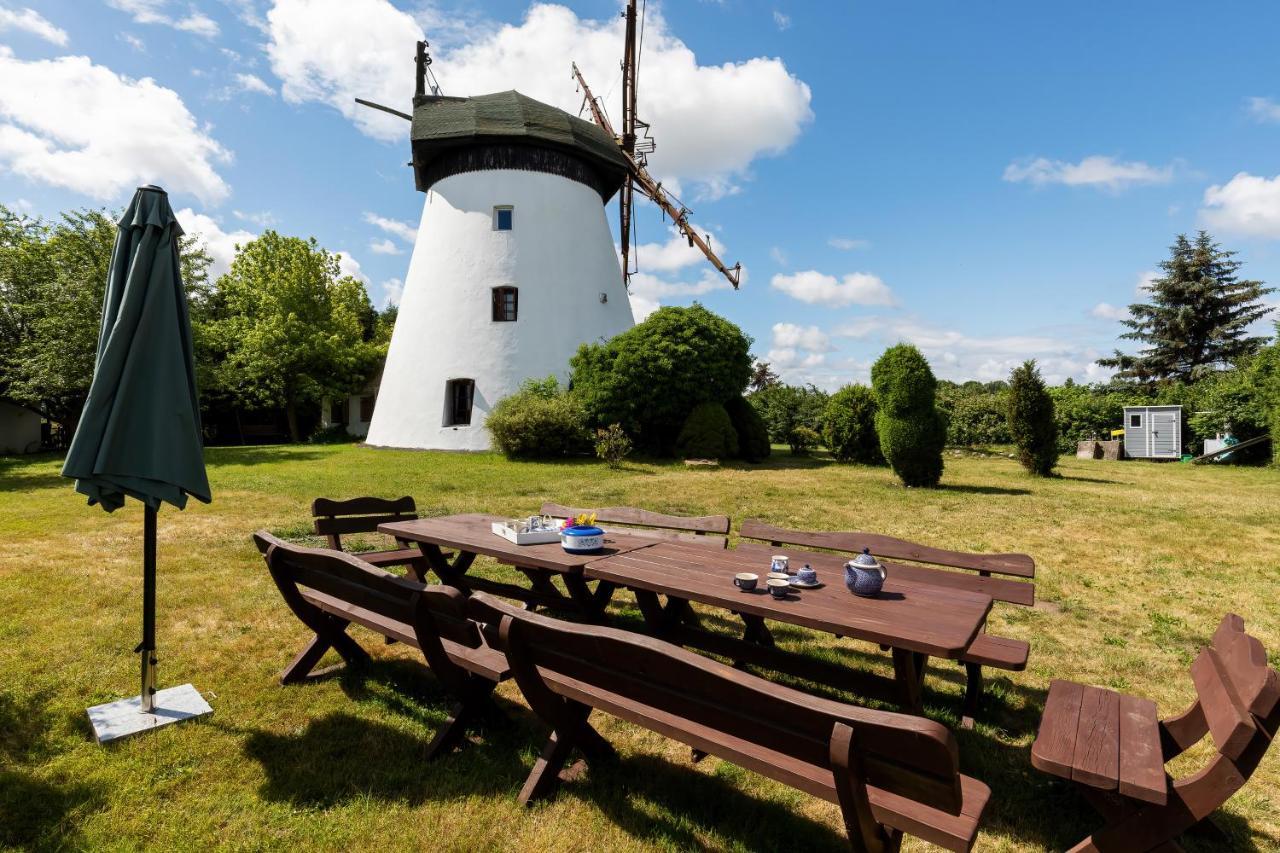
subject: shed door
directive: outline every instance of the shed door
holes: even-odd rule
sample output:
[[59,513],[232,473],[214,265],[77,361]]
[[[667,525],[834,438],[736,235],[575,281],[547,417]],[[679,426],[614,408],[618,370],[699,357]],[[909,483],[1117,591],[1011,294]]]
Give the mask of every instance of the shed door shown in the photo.
[[1153,411],[1149,413],[1150,419],[1151,444],[1152,456],[1158,458],[1177,458],[1180,454],[1178,435],[1178,413],[1173,411]]
[[1151,453],[1148,441],[1148,412],[1144,409],[1130,410],[1125,413],[1125,423],[1124,446],[1126,455],[1132,458],[1149,458]]

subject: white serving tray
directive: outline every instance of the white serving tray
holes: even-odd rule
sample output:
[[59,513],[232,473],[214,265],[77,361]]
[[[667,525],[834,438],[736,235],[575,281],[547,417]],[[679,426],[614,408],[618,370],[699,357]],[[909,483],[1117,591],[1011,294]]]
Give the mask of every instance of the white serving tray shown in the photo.
[[503,522],[493,522],[491,526],[492,532],[517,545],[523,545],[546,544],[560,541],[560,533],[556,530],[542,530],[527,532],[518,532]]

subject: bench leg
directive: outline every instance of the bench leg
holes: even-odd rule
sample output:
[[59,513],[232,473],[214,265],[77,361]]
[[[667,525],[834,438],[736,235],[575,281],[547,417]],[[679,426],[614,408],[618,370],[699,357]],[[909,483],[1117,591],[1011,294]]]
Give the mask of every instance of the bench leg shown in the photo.
[[589,759],[603,761],[616,761],[617,755],[613,748],[587,721],[591,711],[589,706],[566,701],[561,719],[565,722],[553,731],[521,790],[518,798],[520,803],[527,806],[554,793],[565,776],[561,771],[574,748],[579,748]]
[[342,658],[347,665],[353,667],[365,663],[370,659],[368,654],[344,632],[350,623],[333,617],[328,617],[323,627],[284,670],[280,677],[281,683],[287,685],[304,681],[315,666],[330,648],[334,649]]
[[427,747],[424,758],[428,761],[451,751],[462,742],[469,727],[489,710],[492,704],[491,695],[497,683],[481,679],[477,679],[468,690],[467,694],[451,708],[444,725]]
[[962,709],[962,727],[966,729],[974,728],[977,711],[982,695],[982,668],[980,664],[972,663],[965,663],[966,675],[966,685]]
[[928,656],[905,649],[894,648],[892,652],[895,671],[895,677],[900,693],[901,710],[906,713],[921,715],[923,711],[922,689],[924,672]]

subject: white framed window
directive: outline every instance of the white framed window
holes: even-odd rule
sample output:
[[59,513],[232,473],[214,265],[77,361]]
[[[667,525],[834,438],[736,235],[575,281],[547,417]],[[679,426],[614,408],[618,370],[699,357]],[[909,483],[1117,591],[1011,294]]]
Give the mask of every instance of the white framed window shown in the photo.
[[1129,426],[1132,428],[1142,428],[1142,418],[1141,414],[1130,414],[1130,421]]
[[513,224],[514,210],[512,206],[508,205],[501,205],[493,207],[493,230],[498,231],[509,231],[513,230]]

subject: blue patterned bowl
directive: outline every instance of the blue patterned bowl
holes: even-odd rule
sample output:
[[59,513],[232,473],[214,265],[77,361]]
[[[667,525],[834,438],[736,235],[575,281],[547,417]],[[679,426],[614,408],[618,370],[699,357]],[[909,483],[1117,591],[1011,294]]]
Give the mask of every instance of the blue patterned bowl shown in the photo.
[[584,554],[598,553],[604,549],[605,532],[601,529],[594,526],[573,526],[562,529],[561,536],[562,547],[567,553]]

